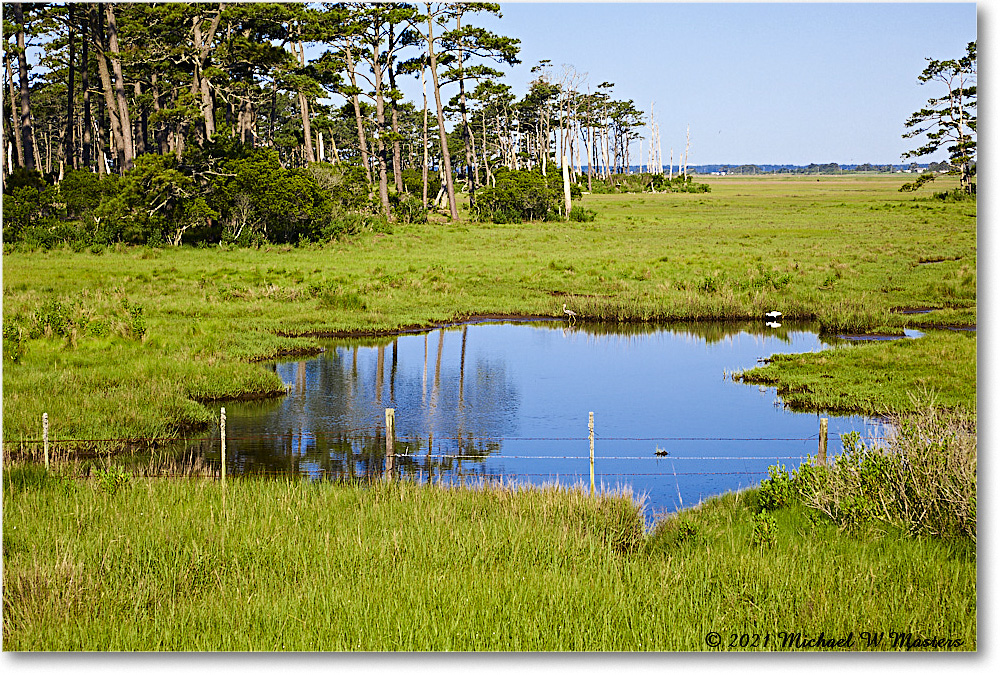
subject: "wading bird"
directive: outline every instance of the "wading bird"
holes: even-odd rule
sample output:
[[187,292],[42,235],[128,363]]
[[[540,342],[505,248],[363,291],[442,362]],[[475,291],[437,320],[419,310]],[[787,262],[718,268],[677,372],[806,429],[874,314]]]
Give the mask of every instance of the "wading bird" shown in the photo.
[[567,309],[565,302],[563,305],[563,311],[568,317],[571,323],[574,322],[577,315],[574,311]]
[[782,313],[778,311],[770,311],[765,314],[765,318],[766,317],[773,320],[781,317]]

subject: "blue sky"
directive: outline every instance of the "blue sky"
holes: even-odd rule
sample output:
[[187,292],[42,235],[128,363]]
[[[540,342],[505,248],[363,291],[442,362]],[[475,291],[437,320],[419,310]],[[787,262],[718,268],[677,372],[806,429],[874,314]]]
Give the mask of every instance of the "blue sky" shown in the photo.
[[967,43],[976,39],[977,13],[974,3],[800,3],[564,3],[502,2],[503,19],[480,18],[476,23],[521,40],[521,64],[508,70],[508,81],[520,95],[534,76],[529,69],[541,59],[550,59],[557,74],[566,63],[587,76],[592,88],[604,81],[614,82],[614,98],[631,100],[646,113],[653,101],[665,159],[673,146],[675,160],[683,149],[688,124],[692,135],[689,163],[901,163],[900,154],[914,147],[914,141],[901,139],[905,119],[939,91],[916,81],[928,58],[945,59],[961,57]]

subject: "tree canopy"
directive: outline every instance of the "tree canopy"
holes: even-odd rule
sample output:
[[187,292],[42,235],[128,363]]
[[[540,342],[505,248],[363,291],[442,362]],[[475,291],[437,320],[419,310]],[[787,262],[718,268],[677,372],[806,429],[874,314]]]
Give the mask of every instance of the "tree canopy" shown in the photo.
[[[958,59],[940,61],[927,58],[928,65],[918,77],[920,83],[936,83],[944,89],[943,95],[930,97],[925,107],[913,113],[905,123],[906,132],[902,138],[924,137],[924,144],[904,154],[902,159],[919,158],[933,154],[942,149],[946,150],[954,173],[959,173],[962,191],[970,195],[974,190],[972,178],[976,153],[977,61],[977,42],[968,43],[965,54]],[[913,190],[934,179],[936,173],[926,172],[915,182],[903,186],[903,190]]]

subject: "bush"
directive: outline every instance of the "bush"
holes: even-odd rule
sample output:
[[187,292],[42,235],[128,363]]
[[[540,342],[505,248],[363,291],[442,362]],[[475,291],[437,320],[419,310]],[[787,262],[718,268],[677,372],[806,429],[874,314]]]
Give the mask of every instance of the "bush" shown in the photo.
[[[402,172],[404,190],[409,194],[421,199],[423,194],[423,183],[422,170],[411,168],[404,168]],[[428,171],[428,199],[431,200],[437,195],[441,187],[441,178],[439,172],[432,171]]]
[[970,201],[974,203],[977,199],[976,194],[976,183],[971,183],[971,192],[967,192],[961,188],[956,188],[950,191],[938,192],[934,193],[933,199],[949,203]]
[[428,219],[428,210],[424,209],[421,200],[406,193],[402,195],[392,193],[390,196],[390,205],[394,216],[399,223],[426,223]]
[[61,200],[65,203],[65,212],[68,218],[78,218],[88,212],[93,210],[100,204],[103,197],[117,192],[118,184],[117,177],[109,177],[102,179],[96,174],[90,171],[69,169],[65,174],[63,179],[57,186]]
[[[55,189],[45,181],[39,171],[30,171],[18,166],[8,177],[4,191],[2,203],[3,227],[3,237],[6,243],[17,243],[22,237],[22,232],[34,225],[40,225],[45,228],[50,228],[54,223],[56,195]],[[34,232],[32,237],[46,239],[43,233]]]
[[207,197],[206,208],[217,211],[224,228],[218,233],[224,242],[251,244],[267,241],[274,243],[296,243],[302,240],[317,240],[332,217],[334,204],[339,197],[352,202],[355,198],[352,187],[344,184],[343,175],[332,168],[328,171],[325,164],[312,165],[306,169],[283,169],[276,151],[264,148],[239,148],[232,150],[223,164],[222,173],[228,174],[215,183],[213,193]]
[[542,220],[555,213],[563,199],[561,176],[555,188],[555,176],[543,177],[539,171],[497,169],[495,187],[483,187],[476,194],[475,216],[479,219],[499,223],[521,222],[527,220]]
[[757,492],[757,504],[760,510],[771,511],[787,506],[794,500],[795,492],[792,479],[783,465],[778,466],[772,466],[768,468],[769,477],[762,482]]
[[113,495],[129,486],[131,481],[131,475],[123,467],[115,466],[110,466],[105,469],[97,469],[94,474],[97,481],[98,488],[109,495]]
[[17,364],[23,356],[26,346],[26,342],[28,337],[27,332],[21,325],[19,321],[11,319],[4,319],[3,324],[3,355],[4,359],[8,359]]
[[751,545],[766,548],[773,548],[777,542],[777,523],[775,517],[766,511],[761,511],[753,516],[754,528],[751,539]]
[[29,333],[29,337],[54,336],[65,337],[69,335],[73,327],[73,320],[71,316],[71,309],[58,300],[48,299],[33,314],[33,325]]
[[319,189],[325,193],[331,202],[333,213],[354,212],[362,213],[371,211],[372,201],[371,187],[368,183],[364,168],[359,164],[343,163],[335,165],[324,163],[312,163],[307,169]]
[[945,537],[976,537],[977,459],[975,421],[927,405],[911,416],[892,420],[896,431],[885,444],[876,443],[864,444],[856,432],[842,436],[844,450],[830,467],[811,467],[798,476],[805,504],[824,513],[844,528],[853,529],[875,521],[897,526],[911,534]]
[[576,222],[591,222],[595,220],[597,215],[596,211],[590,210],[580,206],[572,206],[570,214],[570,220]]
[[134,339],[141,340],[145,335],[147,329],[142,305],[130,303],[127,298],[122,298],[122,306],[127,315],[127,327],[128,335]]

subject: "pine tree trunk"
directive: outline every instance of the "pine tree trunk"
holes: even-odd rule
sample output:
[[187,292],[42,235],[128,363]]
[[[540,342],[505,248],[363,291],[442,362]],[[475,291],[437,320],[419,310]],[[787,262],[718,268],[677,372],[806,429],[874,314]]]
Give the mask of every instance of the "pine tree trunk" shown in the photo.
[[[122,128],[115,100],[115,96],[106,57],[103,4],[99,3],[91,8],[97,15],[97,33],[95,37],[95,45],[100,45],[97,56],[98,68],[103,90],[105,109],[109,119],[110,130],[114,138],[117,157],[118,167],[120,171],[125,164],[124,151],[124,143],[122,139]],[[103,115],[99,115],[99,119],[103,119]]]
[[[157,146],[157,150],[160,155],[166,155],[169,151],[169,146],[168,131],[162,121],[157,123],[154,133],[154,138]],[[154,72],[151,77],[152,83],[152,91],[153,108],[156,113],[162,109],[161,98],[161,93],[159,87],[158,75]]]
[[[360,101],[357,93],[353,93],[352,99],[354,108],[362,162],[365,168],[367,179],[369,184],[373,183],[365,131],[361,113]],[[355,71],[355,65],[350,47],[345,47],[345,53],[347,57],[348,75],[351,82],[352,88],[357,89],[357,85]]]
[[23,139],[15,111],[19,110],[19,95],[15,80],[14,72],[11,61],[11,56],[9,51],[5,51],[4,55],[7,69],[9,76],[9,80],[11,132],[14,139],[17,156],[17,166],[24,166],[24,153],[22,141]]
[[[148,133],[148,106],[143,103],[140,112],[140,118],[138,126],[138,132],[136,136],[136,152],[138,156],[149,152]],[[137,81],[134,84],[135,101],[140,101],[142,94],[141,82]]]
[[82,147],[81,162],[83,168],[90,169],[92,165],[92,127],[89,72],[89,43],[91,38],[90,23],[90,10],[84,10],[81,25],[82,29],[81,36],[82,45],[81,54],[81,85],[83,97]]
[[386,125],[384,100],[382,90],[382,66],[377,42],[373,47],[372,60],[371,64],[375,80],[376,110],[376,118],[378,130],[377,139],[377,159],[379,175],[379,195],[385,217],[390,220],[392,216],[388,199],[387,176],[387,149],[384,137],[384,132]]
[[64,155],[69,166],[76,168],[77,164],[75,145],[75,134],[76,122],[74,105],[75,101],[75,64],[76,52],[74,24],[74,4],[68,4],[68,66],[67,101],[67,117],[64,141]]
[[423,95],[423,156],[422,179],[422,204],[424,209],[428,209],[428,170],[429,164],[428,113],[426,79],[425,75],[426,66],[422,66],[421,71],[421,80]]
[[484,185],[490,185],[492,180],[494,188],[495,187],[488,158],[487,143],[486,114],[484,109],[482,117],[482,125],[483,129],[482,142],[482,150],[483,158],[482,162],[485,170],[485,180]]
[[23,9],[22,3],[13,3],[14,17],[17,27],[16,38],[18,50],[18,68],[20,88],[21,140],[23,151],[21,158],[22,166],[30,170],[36,169],[36,158],[30,110],[30,95],[28,71],[25,43]]
[[[459,88],[460,92],[459,103],[463,125],[463,134],[465,141],[465,148],[468,188],[469,192],[470,209],[475,208],[476,172],[476,166],[477,162],[474,137],[471,131],[468,119],[464,78],[464,56],[463,49],[458,48]],[[461,13],[456,19],[456,30],[461,31]]]
[[206,140],[210,140],[216,132],[214,106],[211,93],[211,85],[208,78],[204,76],[204,70],[207,64],[216,32],[221,21],[223,7],[220,2],[215,16],[212,20],[207,36],[202,35],[201,31],[202,15],[197,15],[194,20],[194,45],[198,52],[194,73],[194,86],[191,92],[200,97],[200,107],[203,119]]
[[455,221],[459,217],[451,166],[451,159],[447,141],[447,135],[444,122],[444,115],[437,70],[437,60],[433,46],[434,42],[433,33],[433,18],[430,13],[430,6],[428,2],[428,52],[432,77],[432,81],[436,104],[443,165],[442,179],[446,187],[451,217]]
[[[390,88],[394,94],[390,100],[392,129],[394,136],[392,145],[393,159],[393,174],[395,187],[398,194],[404,193],[404,187],[402,175],[402,161],[401,144],[399,138],[399,126],[398,105],[397,98],[395,94],[396,90],[395,73],[391,61],[388,65],[388,72]],[[394,43],[394,29],[390,23],[390,35],[389,39],[390,45]]]
[[[306,94],[299,89],[298,96],[303,125],[304,137],[305,159],[307,163],[312,163],[316,161],[312,139],[309,108],[308,100]],[[299,39],[298,44],[298,51],[296,55],[302,68],[306,67],[303,43]]]
[[123,145],[122,152],[124,158],[123,171],[132,170],[135,153],[132,137],[132,128],[128,106],[124,88],[124,80],[122,72],[116,22],[113,10],[113,3],[105,3],[105,8],[108,25],[108,40],[111,56],[110,60],[115,79],[114,88],[118,109],[118,113],[122,133],[120,139]]

